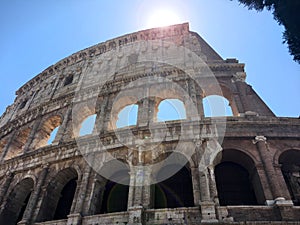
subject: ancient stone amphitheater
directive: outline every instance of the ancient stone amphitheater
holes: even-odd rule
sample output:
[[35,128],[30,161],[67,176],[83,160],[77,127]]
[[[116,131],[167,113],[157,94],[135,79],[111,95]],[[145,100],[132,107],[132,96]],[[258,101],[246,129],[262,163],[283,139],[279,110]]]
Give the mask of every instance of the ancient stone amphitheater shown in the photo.
[[235,59],[223,59],[196,33],[189,30],[190,26],[186,23],[167,27],[145,30],[119,37],[77,52],[51,66],[26,83],[18,90],[16,99],[0,118],[0,225],[26,224],[45,225],[97,225],[120,224],[140,225],[169,224],[300,224],[300,119],[276,117],[245,80],[244,64]]

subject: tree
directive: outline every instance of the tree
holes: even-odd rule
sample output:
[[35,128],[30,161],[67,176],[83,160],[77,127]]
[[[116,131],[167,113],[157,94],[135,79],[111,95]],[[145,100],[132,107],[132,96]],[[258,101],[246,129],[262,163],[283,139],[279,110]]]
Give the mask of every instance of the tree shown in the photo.
[[283,43],[287,43],[289,49],[289,53],[292,55],[294,60],[300,64],[300,5],[300,0],[237,0],[242,4],[248,7],[249,10],[254,9],[258,11],[261,11],[265,9],[272,11],[274,18],[279,24],[284,26],[285,30],[283,33]]

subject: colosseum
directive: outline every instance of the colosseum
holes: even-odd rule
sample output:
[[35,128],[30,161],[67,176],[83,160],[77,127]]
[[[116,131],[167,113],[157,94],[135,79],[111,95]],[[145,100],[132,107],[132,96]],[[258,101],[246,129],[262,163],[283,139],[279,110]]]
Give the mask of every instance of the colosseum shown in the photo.
[[73,54],[52,65],[26,83],[16,92],[17,96],[13,104],[8,107],[0,119],[0,225],[101,225],[124,224],[130,225],[229,224],[300,224],[300,118],[277,117],[245,81],[244,64],[233,58],[223,60],[197,33],[189,31],[189,24],[185,23],[161,28],[156,28],[140,31],[103,42]]

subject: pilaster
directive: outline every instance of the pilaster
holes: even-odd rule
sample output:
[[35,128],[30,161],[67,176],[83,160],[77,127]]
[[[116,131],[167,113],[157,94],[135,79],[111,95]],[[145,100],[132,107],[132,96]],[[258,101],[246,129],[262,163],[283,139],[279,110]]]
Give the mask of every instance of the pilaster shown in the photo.
[[38,116],[35,121],[31,130],[28,138],[27,141],[24,146],[24,153],[28,152],[33,147],[32,144],[35,137],[37,131],[40,126],[42,120],[42,116]]
[[201,222],[218,222],[216,212],[216,202],[214,202],[214,198],[216,197],[217,199],[217,193],[214,193],[216,187],[215,183],[214,170],[213,166],[208,166],[206,170],[203,171],[199,171],[200,188],[201,192],[201,200],[200,204],[201,214],[202,219]]
[[2,205],[5,194],[6,195],[10,185],[14,176],[14,173],[13,173],[9,171],[6,174],[6,178],[4,184],[1,186],[0,191],[0,206]]
[[36,186],[31,194],[30,198],[23,216],[22,221],[17,224],[19,225],[24,224],[30,224],[32,221],[32,217],[33,213],[36,209],[38,199],[40,195],[43,184],[44,185],[46,177],[48,173],[49,164],[45,164],[39,176]]
[[109,96],[105,96],[102,101],[103,102],[99,102],[98,105],[102,105],[100,107],[96,109],[96,114],[97,114],[94,128],[93,133],[96,134],[100,134],[104,129],[105,131],[105,117],[107,113],[108,112],[107,107],[109,100]]

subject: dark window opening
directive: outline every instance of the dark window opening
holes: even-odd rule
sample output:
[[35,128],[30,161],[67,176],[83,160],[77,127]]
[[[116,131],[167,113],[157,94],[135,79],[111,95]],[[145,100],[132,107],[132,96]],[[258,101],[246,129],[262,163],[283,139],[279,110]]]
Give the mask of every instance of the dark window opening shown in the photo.
[[279,160],[280,165],[281,163],[281,170],[291,198],[295,206],[300,206],[300,151],[298,150],[292,150],[292,149],[286,151],[280,155]]
[[100,213],[107,213],[118,212],[127,211],[128,197],[129,186],[127,185],[120,184],[112,181],[107,181],[107,182],[103,196],[102,204],[101,208]]
[[16,185],[16,186],[9,195],[9,196],[6,202],[3,202],[3,209],[0,215],[0,224],[7,225],[16,225],[20,220],[21,222],[24,213],[28,204],[33,187],[34,183],[32,179],[28,178],[26,178]]
[[19,109],[23,109],[26,105],[27,104],[27,100],[25,100],[20,104]]
[[[163,181],[152,186],[152,191],[154,191],[154,208],[167,208],[188,207],[194,207],[193,189],[192,184],[192,180],[190,172],[186,167],[184,167],[175,174],[169,178]],[[167,166],[161,170],[158,175],[159,180],[159,176],[165,174],[165,170],[169,170],[171,166]]]
[[68,75],[70,76],[67,76],[64,82],[64,86],[70,85],[73,81],[73,75]]
[[247,170],[241,166],[235,163],[231,162],[223,162],[215,167],[215,175],[217,187],[218,194],[220,205],[224,206],[227,205],[257,205],[256,197],[251,183],[249,178],[249,174]]
[[66,219],[68,214],[70,213],[70,211],[72,204],[74,196],[76,190],[77,182],[77,178],[75,178],[71,180],[66,184],[61,192],[61,196],[58,202],[55,212],[54,216],[54,220],[62,219]]
[[[286,171],[282,169],[283,176],[285,181],[292,200],[294,205],[296,206],[300,206],[300,196],[297,196],[297,192],[294,190],[297,190],[297,186],[300,187],[300,180],[297,176],[296,179],[292,174],[294,173],[290,171]],[[298,173],[300,174],[300,169]]]
[[22,220],[24,213],[30,198],[31,194],[31,191],[27,196],[24,202],[23,201],[23,205],[19,214],[16,224],[20,221]]

